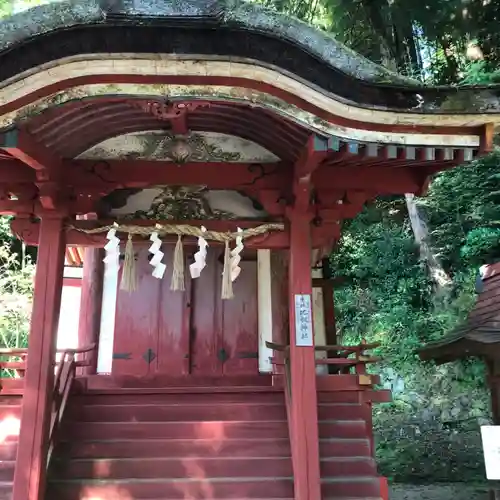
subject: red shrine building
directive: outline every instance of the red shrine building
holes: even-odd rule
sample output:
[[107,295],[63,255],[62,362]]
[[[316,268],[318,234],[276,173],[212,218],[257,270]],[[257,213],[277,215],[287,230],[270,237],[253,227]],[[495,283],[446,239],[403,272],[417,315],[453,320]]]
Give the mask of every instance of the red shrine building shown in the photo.
[[390,393],[376,388],[380,380],[367,366],[378,359],[369,353],[376,345],[342,346],[337,343],[333,297],[334,282],[322,265],[341,233],[342,220],[354,217],[366,202],[380,195],[422,194],[432,173],[467,162],[489,151],[500,110],[497,94],[491,89],[422,87],[364,59],[318,30],[250,3],[201,0],[85,0],[37,7],[0,22],[0,210],[12,217],[12,233],[38,250],[29,348],[2,351],[2,367],[16,370],[17,378],[1,379],[0,499],[26,500],[339,499],[388,500],[387,481],[377,473],[371,420],[372,404],[389,401]]

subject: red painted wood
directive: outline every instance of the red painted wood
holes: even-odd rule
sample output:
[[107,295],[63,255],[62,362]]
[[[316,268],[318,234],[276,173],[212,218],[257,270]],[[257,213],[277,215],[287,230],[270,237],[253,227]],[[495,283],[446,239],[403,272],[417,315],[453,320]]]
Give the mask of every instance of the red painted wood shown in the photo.
[[[67,422],[62,437],[71,449],[77,445],[72,442],[83,440],[120,440],[153,439],[163,440],[176,439],[180,449],[188,449],[190,446],[192,451],[203,455],[215,445],[222,455],[227,448],[228,453],[235,453],[234,448],[237,444],[232,441],[245,440],[256,439],[257,434],[262,440],[285,440],[289,448],[288,430],[285,421],[236,422],[204,421],[202,426],[199,422],[126,422],[118,423],[96,422]],[[355,437],[364,436],[364,424],[360,421],[350,424],[321,424],[326,437],[332,436],[335,429],[340,433],[346,432],[346,437]],[[175,455],[175,448],[171,442],[168,452]],[[225,438],[222,443],[216,438],[222,434]],[[104,448],[109,449],[107,444],[103,444],[100,453],[104,453]],[[125,453],[133,453],[124,446]],[[280,441],[279,446],[286,446]],[[88,446],[98,446],[94,443]],[[163,454],[167,451],[163,447]]]
[[[83,264],[83,277],[81,281],[82,288],[81,295],[78,337],[78,346],[82,347],[90,345],[94,343],[98,345],[101,314],[103,284],[104,270],[104,262],[103,264],[104,253],[103,249],[86,248],[84,251]],[[97,367],[97,350],[87,355],[79,355],[76,359],[83,359],[87,356],[89,356],[92,363],[90,366],[81,369],[84,374],[95,374]]]
[[353,476],[357,477],[362,476],[376,476],[376,465],[374,459],[370,457],[339,457],[335,458],[322,459],[320,462],[321,476],[324,477],[338,477],[340,478]]
[[336,499],[336,498],[343,499],[347,498],[352,499],[356,498],[364,500],[367,498],[379,498],[380,490],[379,478],[370,476],[365,477],[349,478],[341,478],[323,482],[321,490],[323,495],[321,498]]
[[82,286],[82,280],[79,278],[64,278],[63,281],[63,286],[66,287],[70,287],[81,288]]
[[[103,480],[111,476],[115,479],[152,479],[164,477],[184,479],[188,473],[191,480],[200,480],[214,478],[229,478],[233,477],[246,478],[263,478],[292,477],[291,459],[277,456],[255,459],[256,455],[240,458],[236,456],[224,457],[215,454],[214,458],[193,457],[193,450],[188,449],[180,461],[178,457],[172,458],[133,458],[128,460],[108,458],[82,460],[76,461],[65,461],[59,464],[62,468],[56,472],[69,477],[76,477],[80,479],[92,479]],[[252,442],[248,442],[244,445],[250,452],[261,453],[261,449],[254,447]],[[12,466],[7,466],[4,475],[0,463],[0,479],[4,476],[8,476],[12,470]]]
[[106,420],[112,422],[152,422],[167,421],[180,422],[199,421],[202,415],[204,421],[241,420],[286,420],[285,411],[283,405],[273,405],[263,406],[259,404],[234,403],[222,404],[211,406],[193,404],[189,405],[160,405],[156,404],[150,405],[98,405],[68,410],[69,419],[77,417],[82,421],[93,422],[101,420]]
[[76,395],[72,396],[72,401],[74,405],[80,404],[89,406],[107,404],[190,404],[194,398],[198,402],[210,404],[216,396],[217,402],[232,403],[246,403],[250,402],[263,405],[272,404],[284,404],[284,396],[282,391],[269,390],[272,388],[258,388],[252,387],[245,391],[240,387],[232,391],[215,393],[211,392],[194,392],[188,389],[181,393],[156,392],[154,393],[143,392],[135,393],[130,393],[126,390],[120,390],[113,393],[86,392],[84,395]]
[[342,437],[340,438],[335,438],[323,439],[319,441],[319,449],[322,457],[342,457],[346,458],[351,457],[372,457],[370,442],[366,437],[349,439]]
[[[276,250],[271,252],[271,283],[273,328],[272,339],[276,344],[289,345],[289,297],[288,270],[289,252],[286,250]],[[278,374],[284,374],[284,369],[282,365],[273,365],[273,373]],[[275,353],[278,363],[284,364],[282,353]]]
[[242,260],[240,264],[241,274],[233,284],[234,298],[222,301],[223,345],[229,357],[223,366],[223,373],[228,376],[237,375],[250,375],[258,373],[258,317],[257,288],[257,262]]
[[108,183],[117,185],[111,189],[114,189],[125,181],[132,187],[144,187],[166,183],[178,185],[197,184],[206,186],[210,189],[236,189],[252,184],[252,189],[276,189],[282,187],[289,167],[286,163],[280,162],[269,167],[270,172],[261,178],[249,165],[244,163],[210,162],[199,162],[182,164],[182,168],[174,169],[165,169],[163,162],[144,160],[107,160],[105,184],[93,175],[88,174],[95,162],[91,160],[66,160],[66,168],[72,168],[72,175],[64,181],[69,184],[74,185],[83,190],[98,187],[109,189]]
[[115,325],[112,371],[113,375],[126,375],[145,376],[151,373],[151,367],[144,357],[148,350],[157,348],[159,324],[159,299],[162,282],[151,276],[152,269],[149,263],[147,248],[141,248],[136,253],[137,289],[133,292],[128,292],[120,289],[121,271],[119,277]]
[[366,439],[366,425],[365,421],[359,419],[357,420],[337,420],[326,422],[319,422],[319,435],[320,439],[344,438],[345,439]]
[[10,461],[15,461],[16,459],[17,452],[18,446],[18,442],[16,441],[14,442],[5,442],[0,444],[0,460],[5,461],[3,460]]
[[76,481],[69,483],[56,483],[49,489],[50,497],[60,500],[89,500],[93,499],[114,500],[130,499],[155,500],[159,498],[171,500],[200,499],[234,499],[232,500],[269,498],[293,500],[293,482],[291,478],[265,478],[257,480],[231,478],[224,480],[193,480],[189,479],[179,480],[158,479],[154,480],[129,480],[117,481],[113,479],[100,484],[82,481]]
[[379,478],[380,486],[380,498],[383,500],[389,500],[389,488],[388,481],[386,477],[381,477]]
[[272,376],[264,375],[242,376],[235,375],[231,377],[191,375],[190,377],[180,376],[158,375],[148,378],[129,376],[99,376],[89,377],[86,381],[86,387],[90,390],[111,390],[122,389],[144,393],[160,391],[164,393],[183,393],[187,392],[195,394],[202,392],[206,393],[208,392],[215,393],[233,391],[244,391],[253,390],[253,387],[257,387],[261,390],[277,390],[273,385]]
[[[191,457],[210,459],[227,458],[290,457],[290,444],[288,438],[279,439],[275,438],[266,439],[256,438],[260,434],[259,430],[254,428],[252,436],[246,439],[224,439],[221,443],[220,439],[192,439],[159,438],[154,431],[157,426],[153,428],[146,436],[139,436],[129,441],[122,438],[112,441],[107,437],[97,442],[88,441],[78,442],[67,441],[62,444],[60,449],[62,456],[74,459],[128,459],[165,458],[177,460],[180,458]],[[145,443],[144,439],[153,439],[151,443]],[[83,432],[80,437],[85,438]],[[131,474],[130,477],[139,477]]]
[[191,370],[194,375],[222,375],[222,364],[218,357],[218,353],[222,346],[221,315],[221,304],[220,293],[222,266],[218,260],[220,253],[217,249],[209,247],[207,255],[207,265],[199,277],[192,281],[191,324],[191,343],[192,347],[191,358]]
[[62,219],[52,219],[46,218],[41,221],[40,242],[37,263],[31,327],[29,341],[29,353],[25,378],[25,385],[16,472],[14,477],[13,500],[42,500],[45,490],[45,482],[48,439],[52,402],[52,390],[54,382],[53,362],[56,349],[56,336],[61,300],[65,245]]
[[[322,109],[291,93],[276,87],[271,84],[245,78],[224,76],[200,75],[89,75],[65,79],[44,87],[12,101],[0,106],[0,110],[2,114],[10,112],[28,104],[32,103],[36,100],[76,86],[99,83],[133,83],[142,84],[147,83],[189,85],[217,85],[242,87],[257,90],[271,94],[327,120],[342,126],[370,130],[376,130],[392,132],[432,134],[460,134],[481,135],[480,127],[420,126],[397,124],[365,123],[345,117],[334,115]],[[117,96],[116,100],[123,99]],[[43,123],[43,117],[39,122]]]
[[[290,215],[290,256],[289,279],[291,379],[291,413],[290,417],[294,474],[295,498],[302,500],[316,500],[321,498],[319,460],[317,399],[316,388],[315,355],[314,347],[298,347],[295,341],[296,337],[295,316],[295,294],[301,294],[312,295],[310,228],[310,217],[293,210]],[[296,195],[296,201],[300,203],[300,197]],[[304,197],[308,198],[309,193],[308,189]]]
[[[189,371],[190,346],[189,339],[190,327],[189,329],[190,314],[189,307],[191,282],[187,266],[185,269],[185,280],[186,292],[170,290],[171,282],[171,276],[173,267],[174,245],[163,245],[162,250],[165,254],[163,261],[168,266],[164,278],[159,280],[160,286],[157,306],[159,313],[158,329],[156,333],[156,345],[151,346],[157,355],[152,367],[156,373],[176,375],[187,375]],[[152,266],[146,272],[151,276]],[[157,280],[151,277],[152,280]]]
[[[62,443],[56,451],[49,496],[61,500],[72,498],[129,498],[187,498],[293,498],[293,488],[290,451],[283,397],[272,388],[265,394],[259,386],[253,394],[248,386],[244,394],[232,392],[232,388],[219,394],[193,393],[176,401],[176,395],[164,395],[169,404],[160,405],[157,394],[130,395],[125,392],[122,401],[118,392],[112,397],[79,395],[71,400]],[[102,479],[101,490],[88,490],[87,486],[96,487],[95,479]],[[152,420],[140,421],[146,413]],[[69,484],[77,489],[68,492]]]

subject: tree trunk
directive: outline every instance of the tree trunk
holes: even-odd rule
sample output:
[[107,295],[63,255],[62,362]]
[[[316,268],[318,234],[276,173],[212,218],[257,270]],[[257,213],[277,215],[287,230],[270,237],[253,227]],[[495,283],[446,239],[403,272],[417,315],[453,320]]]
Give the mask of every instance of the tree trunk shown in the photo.
[[420,249],[420,256],[426,265],[430,276],[435,283],[436,291],[439,295],[446,295],[451,284],[452,280],[444,270],[439,260],[430,247],[429,241],[428,228],[419,210],[413,194],[406,194],[405,197],[409,216],[415,240]]

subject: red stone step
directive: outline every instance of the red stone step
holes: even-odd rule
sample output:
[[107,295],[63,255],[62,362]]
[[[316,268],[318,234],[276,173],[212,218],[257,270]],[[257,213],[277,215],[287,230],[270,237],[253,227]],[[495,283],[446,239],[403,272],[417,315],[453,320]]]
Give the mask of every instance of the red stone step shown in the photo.
[[265,420],[286,421],[286,410],[283,404],[266,405],[243,403],[239,404],[227,403],[210,405],[197,404],[165,405],[97,405],[78,407],[73,405],[69,408],[68,417],[73,420],[93,422],[98,421],[110,421],[117,422],[138,421],[142,422],[155,421],[178,421],[182,422],[203,420],[208,421],[221,420],[238,421],[256,421]]
[[[150,438],[163,439],[210,439],[218,443],[222,439],[251,439],[257,436],[261,438],[277,439],[288,438],[288,427],[286,421],[255,421],[251,422],[243,421],[194,421],[190,422],[65,422],[62,438],[70,440],[137,439],[146,439]],[[338,426],[334,423],[322,424],[324,433],[330,436],[332,431],[345,432],[346,437],[358,437],[358,433],[362,431],[365,436],[365,421],[359,421],[355,423],[340,424]]]
[[162,458],[96,459],[61,461],[55,465],[54,473],[58,479],[66,478],[77,479],[99,479],[104,480],[112,478],[120,480],[149,479],[180,479],[185,478],[203,480],[215,478],[262,478],[289,477],[293,476],[291,457],[285,458],[223,458],[219,457],[209,458],[189,457],[166,459]]
[[[158,439],[144,440],[90,441],[77,442],[71,441],[63,443],[58,447],[57,456],[76,458],[101,458],[105,459],[118,458],[163,458],[196,457],[200,458],[221,457],[286,457],[290,456],[290,445],[288,439],[260,439],[256,438],[244,440],[240,439],[227,439],[223,437],[218,440],[211,439],[203,440],[190,440],[174,439],[164,440]],[[331,447],[327,446],[326,450],[331,451]]]
[[334,477],[363,476],[371,476],[375,477],[377,473],[374,459],[370,457],[343,457],[341,458],[322,458],[320,463],[321,471],[321,477],[326,478]]
[[320,451],[320,455],[322,458],[335,457],[371,457],[371,448],[369,439],[339,439],[320,439],[319,445]]
[[341,420],[362,419],[366,416],[367,410],[363,405],[357,404],[341,403],[337,404],[335,403],[329,404],[323,403],[318,405],[318,417],[319,421],[336,420]]
[[47,498],[61,500],[166,500],[192,500],[239,499],[288,499],[293,498],[293,479],[289,477],[255,478],[254,480],[234,478],[202,480],[191,480],[187,479],[171,480],[76,481],[60,481],[54,482],[49,485]]
[[361,499],[366,500],[367,498],[380,498],[380,483],[378,477],[366,477],[335,478],[335,479],[322,480],[322,494],[324,498],[333,499],[341,499],[347,497],[351,499]]

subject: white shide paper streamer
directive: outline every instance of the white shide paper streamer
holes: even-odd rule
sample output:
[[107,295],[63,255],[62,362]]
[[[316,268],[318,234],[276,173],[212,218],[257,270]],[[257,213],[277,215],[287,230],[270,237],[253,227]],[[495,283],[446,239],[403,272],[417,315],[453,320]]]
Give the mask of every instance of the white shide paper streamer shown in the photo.
[[[198,239],[198,244],[199,250],[194,254],[194,258],[195,262],[190,265],[190,274],[192,279],[198,278],[206,265],[206,259],[208,243],[201,235]],[[201,231],[206,233],[206,228],[203,226],[200,227]]]

